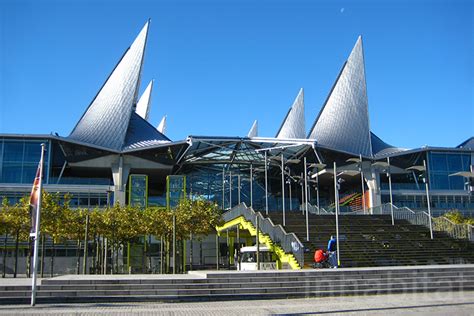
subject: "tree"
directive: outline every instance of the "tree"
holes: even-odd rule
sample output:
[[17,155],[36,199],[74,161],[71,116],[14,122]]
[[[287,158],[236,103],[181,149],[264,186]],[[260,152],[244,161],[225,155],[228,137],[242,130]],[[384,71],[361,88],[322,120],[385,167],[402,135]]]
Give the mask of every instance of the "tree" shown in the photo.
[[5,278],[6,274],[6,262],[7,244],[8,236],[10,228],[10,221],[9,223],[10,217],[9,218],[8,214],[10,211],[10,205],[8,200],[5,196],[2,201],[2,207],[0,211],[0,232],[3,236],[4,234],[3,253],[2,263],[3,262],[2,278]]
[[179,239],[187,238],[188,234],[199,235],[207,235],[215,230],[215,227],[222,224],[222,218],[220,210],[215,203],[204,200],[196,200],[192,201],[188,199],[182,199],[179,203],[176,209],[177,221],[177,228]]
[[68,213],[71,195],[67,194],[63,196],[63,200],[61,203],[61,197],[59,193],[50,194],[43,190],[42,200],[41,217],[42,226],[41,224],[41,231],[48,235],[51,239],[52,242],[50,276],[53,277],[54,271],[55,243],[56,244],[66,239],[67,234],[67,230],[66,228],[69,224],[65,215]]
[[[143,212],[143,226],[145,235],[149,235],[157,237],[160,237],[160,253],[163,254],[163,236],[165,235],[166,227],[164,218],[165,216],[166,208],[162,207],[147,207]],[[149,269],[152,270],[151,256],[150,247],[148,247],[148,261]]]
[[28,240],[29,236],[30,228],[29,197],[22,197],[20,201],[13,206],[8,208],[9,212],[7,213],[9,225],[9,233],[11,236],[15,236],[15,250],[14,273],[14,278],[16,278],[17,274],[18,261],[19,243],[20,240]]
[[131,260],[130,248],[131,243],[139,237],[144,235],[146,230],[145,229],[143,221],[143,211],[138,207],[128,205],[128,206],[121,207],[117,215],[117,225],[116,236],[118,244],[123,246],[127,245],[127,271],[130,271],[131,264],[130,260]]
[[175,210],[176,218],[176,238],[183,243],[190,235],[207,235],[215,230],[216,226],[221,224],[222,220],[221,212],[220,211],[216,204],[210,202],[205,200],[196,200],[192,201],[188,199],[182,199],[178,204]]
[[73,210],[69,208],[64,209],[63,217],[67,225],[65,225],[65,237],[70,240],[76,240],[76,273],[79,274],[80,272],[80,259],[81,241],[84,240],[85,234],[86,218],[89,213],[89,209],[83,209],[79,208]]
[[94,243],[95,255],[93,261],[93,267],[96,274],[100,271],[101,263],[103,262],[102,253],[103,252],[99,252],[100,236],[103,235],[106,230],[104,220],[105,216],[104,211],[97,209],[92,210],[89,215],[90,219],[89,230],[89,234],[93,237]]
[[[111,260],[112,266],[112,272],[114,269],[114,259],[113,261],[114,253],[119,250],[120,242],[118,233],[119,225],[120,213],[122,208],[120,204],[118,203],[113,206],[114,207],[107,208],[103,214],[103,235],[107,240],[108,246],[110,247],[112,256]],[[118,270],[117,263],[115,261],[116,270]],[[103,256],[107,256],[107,249],[105,255]],[[107,269],[107,267],[104,268]]]

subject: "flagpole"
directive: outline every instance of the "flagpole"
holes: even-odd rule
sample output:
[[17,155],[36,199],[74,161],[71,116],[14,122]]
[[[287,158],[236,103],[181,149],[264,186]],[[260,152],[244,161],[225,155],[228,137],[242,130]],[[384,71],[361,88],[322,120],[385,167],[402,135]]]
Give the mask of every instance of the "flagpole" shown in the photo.
[[42,185],[43,165],[45,148],[45,144],[43,142],[41,145],[41,155],[39,169],[38,197],[37,202],[36,210],[35,227],[35,231],[32,235],[34,239],[34,244],[33,267],[32,284],[31,301],[31,306],[34,306],[36,301],[37,272],[38,254],[40,227],[41,202],[42,194]]

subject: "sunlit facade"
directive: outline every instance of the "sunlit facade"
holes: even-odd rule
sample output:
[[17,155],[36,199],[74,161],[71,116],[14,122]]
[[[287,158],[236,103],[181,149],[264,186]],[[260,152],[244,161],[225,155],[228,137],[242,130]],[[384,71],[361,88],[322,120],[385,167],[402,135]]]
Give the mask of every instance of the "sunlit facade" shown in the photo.
[[330,210],[334,204],[333,163],[339,172],[352,171],[352,175],[343,176],[344,182],[339,189],[343,210],[352,211],[366,208],[367,212],[390,201],[388,171],[391,175],[393,203],[397,206],[406,206],[415,210],[427,209],[427,201],[423,174],[409,169],[426,163],[431,205],[435,214],[454,208],[472,215],[474,211],[472,177],[455,175],[460,172],[471,173],[474,160],[474,141],[472,137],[461,145],[450,148],[429,147],[406,149],[387,144],[370,130],[367,91],[362,41],[359,36],[351,53],[341,69],[333,86],[309,130],[305,128],[304,92],[300,90],[274,137],[262,137],[258,135],[258,125],[256,121],[247,136],[237,137],[213,136],[191,136],[179,141],[172,141],[165,134],[165,116],[157,129],[148,121],[151,99],[152,83],[148,84],[143,96],[138,95],[149,24],[147,23],[126,52],[67,137],[55,135],[26,135],[0,134],[0,196],[9,198],[13,202],[29,193],[39,159],[41,143],[46,143],[45,172],[44,177],[45,189],[52,192],[72,193],[72,206],[89,208],[102,207],[118,202],[128,204],[128,183],[130,175],[138,174],[148,176],[148,205],[165,205],[166,177],[170,175],[187,175],[187,195],[193,198],[202,198],[214,201],[225,210],[243,202],[258,210],[299,210],[304,199],[304,160],[308,171],[309,203],[316,208]]

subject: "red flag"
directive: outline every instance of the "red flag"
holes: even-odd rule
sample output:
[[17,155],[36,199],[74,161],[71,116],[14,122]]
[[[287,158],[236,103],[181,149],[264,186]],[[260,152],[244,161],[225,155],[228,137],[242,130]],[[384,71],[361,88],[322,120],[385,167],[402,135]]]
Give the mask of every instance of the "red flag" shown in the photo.
[[35,232],[36,234],[36,219],[38,207],[39,194],[40,194],[41,175],[42,168],[41,167],[42,161],[40,161],[36,174],[33,185],[30,197],[29,209],[30,213],[31,221],[31,228],[30,232],[34,234]]

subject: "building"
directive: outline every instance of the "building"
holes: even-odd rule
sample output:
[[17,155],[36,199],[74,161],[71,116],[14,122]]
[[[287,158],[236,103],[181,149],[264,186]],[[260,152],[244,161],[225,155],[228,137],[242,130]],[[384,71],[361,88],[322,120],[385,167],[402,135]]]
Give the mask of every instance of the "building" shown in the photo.
[[[432,210],[434,214],[456,209],[472,215],[474,211],[474,199],[472,182],[474,157],[474,136],[454,148],[428,147],[407,149],[387,144],[370,130],[362,38],[358,38],[352,51],[340,71],[336,81],[309,131],[305,127],[304,93],[301,89],[274,137],[261,137],[258,133],[258,122],[254,122],[248,135],[240,137],[206,136],[190,136],[183,140],[174,141],[165,136],[166,116],[156,128],[148,120],[153,82],[149,83],[143,95],[138,96],[149,25],[148,21],[122,57],[68,136],[0,134],[0,195],[14,201],[29,193],[39,158],[41,143],[47,143],[44,188],[51,192],[70,192],[73,196],[72,205],[79,207],[103,207],[113,203],[129,204],[131,176],[146,175],[148,180],[146,200],[147,205],[165,205],[166,177],[170,175],[186,175],[189,197],[214,200],[225,210],[242,202],[258,210],[298,210],[304,199],[305,183],[308,188],[309,203],[318,211],[333,208],[335,200],[333,174],[334,163],[344,182],[340,186],[340,199],[343,211],[362,209],[368,213],[393,199],[393,204],[399,207],[406,206],[415,210],[427,209],[427,199],[423,179],[427,177]],[[425,161],[427,174],[418,171]],[[392,196],[389,189],[389,173],[391,182]],[[305,182],[304,172],[310,172]]]

